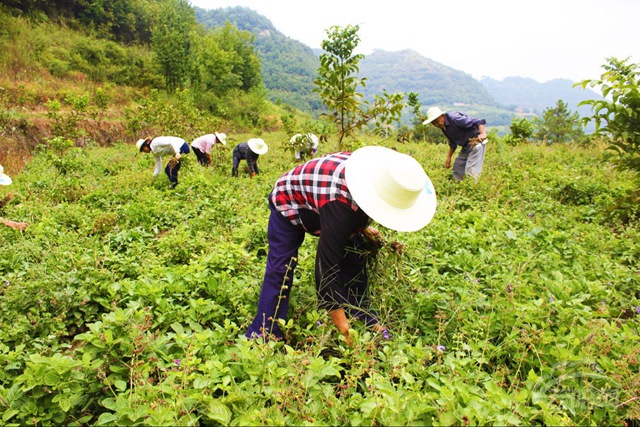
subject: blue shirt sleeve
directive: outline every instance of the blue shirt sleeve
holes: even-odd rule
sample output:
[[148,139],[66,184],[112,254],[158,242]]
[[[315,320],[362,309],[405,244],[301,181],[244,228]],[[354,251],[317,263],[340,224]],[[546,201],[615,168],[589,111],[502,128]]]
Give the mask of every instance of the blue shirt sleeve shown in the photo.
[[460,112],[451,112],[449,113],[445,113],[445,125],[442,131],[449,141],[449,146],[454,150],[459,146],[466,146],[470,138],[474,137],[480,134],[479,126],[487,124],[485,119],[472,118],[465,114]]
[[449,114],[449,118],[452,124],[459,128],[465,129],[469,129],[476,128],[482,124],[486,124],[485,119],[472,118],[465,114],[460,112],[453,112]]

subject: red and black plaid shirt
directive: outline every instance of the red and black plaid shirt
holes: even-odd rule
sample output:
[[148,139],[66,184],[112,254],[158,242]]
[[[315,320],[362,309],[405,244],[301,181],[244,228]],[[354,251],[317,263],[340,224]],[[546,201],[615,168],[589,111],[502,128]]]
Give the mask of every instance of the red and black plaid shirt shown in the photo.
[[354,212],[359,209],[355,203],[346,185],[344,164],[351,154],[350,152],[339,152],[311,160],[282,175],[276,183],[270,197],[271,201],[277,210],[294,225],[304,227],[303,221],[300,215],[300,210],[309,210],[319,214],[319,210],[326,204],[333,201],[340,201],[347,204]]

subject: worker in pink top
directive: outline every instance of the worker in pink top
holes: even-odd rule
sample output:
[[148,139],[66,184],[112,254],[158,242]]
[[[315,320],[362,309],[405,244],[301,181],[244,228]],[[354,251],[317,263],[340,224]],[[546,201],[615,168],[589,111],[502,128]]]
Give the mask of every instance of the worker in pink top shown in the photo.
[[195,139],[191,144],[191,146],[200,164],[205,167],[213,166],[213,162],[211,156],[211,150],[217,142],[221,143],[222,145],[226,145],[226,134],[224,133],[214,132],[216,133],[201,136]]

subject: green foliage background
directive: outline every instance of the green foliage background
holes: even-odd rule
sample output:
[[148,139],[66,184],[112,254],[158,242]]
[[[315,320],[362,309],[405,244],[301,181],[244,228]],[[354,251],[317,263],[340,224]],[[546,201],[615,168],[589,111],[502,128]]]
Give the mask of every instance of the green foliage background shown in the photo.
[[[307,117],[290,107],[272,106],[257,79],[255,57],[247,46],[250,36],[228,25],[211,34],[196,27],[170,41],[196,40],[198,67],[191,65],[189,81],[175,80],[174,94],[162,91],[167,78],[152,65],[158,58],[151,47],[156,16],[186,4],[179,0],[96,2],[14,0],[2,3],[0,147],[0,157],[15,184],[0,188],[0,216],[30,223],[25,232],[0,227],[0,424],[213,425],[597,424],[637,423],[640,418],[639,320],[640,313],[638,206],[615,207],[636,185],[634,170],[614,168],[610,154],[595,140],[589,146],[528,144],[511,145],[492,134],[484,172],[478,182],[454,183],[442,165],[447,146],[421,142],[398,143],[358,133],[345,148],[378,143],[412,155],[422,163],[438,191],[439,209],[432,223],[418,233],[405,234],[382,230],[389,241],[398,240],[406,246],[402,256],[385,247],[371,266],[372,300],[393,337],[385,342],[356,322],[353,347],[346,347],[325,313],[316,310],[313,270],[316,239],[308,237],[301,249],[285,342],[248,342],[243,334],[255,311],[266,255],[267,196],[278,177],[296,164],[287,148],[290,134],[278,131],[277,116],[288,123],[311,127]],[[215,151],[216,168],[203,169],[190,154],[185,159],[178,188],[171,190],[164,174],[152,181],[153,158],[136,154],[131,141],[150,133],[173,133],[188,139],[213,130],[227,131],[230,145]],[[232,146],[259,133],[271,148],[260,160],[260,176],[230,178]],[[208,74],[207,52],[215,52],[225,69],[218,75]],[[13,151],[23,138],[40,147],[37,151]],[[321,155],[337,146],[328,130],[329,141],[320,145]],[[100,137],[113,126],[117,132]]]
[[[411,144],[395,146],[421,161],[438,191],[439,208],[431,224],[417,233],[396,233],[382,229],[386,237],[406,244],[403,256],[384,248],[372,268],[373,303],[392,332],[392,340],[383,341],[355,323],[355,345],[348,349],[325,313],[316,311],[313,272],[315,238],[308,237],[302,247],[285,343],[250,343],[242,336],[255,311],[266,254],[267,196],[278,176],[295,165],[292,155],[283,151],[284,134],[264,133],[271,150],[259,159],[261,176],[230,178],[231,151],[216,152],[217,167],[205,169],[187,155],[179,186],[172,192],[164,175],[151,181],[153,162],[149,156],[134,156],[133,146],[70,148],[53,157],[45,152],[35,157],[3,192],[10,195],[0,212],[4,217],[31,223],[26,232],[0,227],[0,402],[3,423],[236,425],[365,424],[616,424],[640,418],[639,385],[639,235],[637,224],[624,225],[605,212],[614,200],[630,188],[630,174],[610,166],[602,147],[489,144],[485,170],[479,182],[454,183],[442,163],[447,146]],[[364,138],[356,145],[379,144],[394,147],[388,141]],[[331,149],[321,144],[320,154]]]

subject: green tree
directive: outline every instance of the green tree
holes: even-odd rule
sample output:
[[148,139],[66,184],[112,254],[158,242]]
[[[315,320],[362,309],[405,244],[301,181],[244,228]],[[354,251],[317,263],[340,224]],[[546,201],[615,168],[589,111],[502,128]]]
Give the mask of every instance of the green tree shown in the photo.
[[506,142],[511,145],[516,145],[520,143],[526,143],[534,136],[535,132],[535,125],[533,121],[523,117],[522,118],[514,117],[510,126],[511,133],[504,138]]
[[571,113],[566,103],[559,99],[555,107],[545,109],[541,119],[536,119],[537,129],[537,137],[549,144],[574,141],[578,142],[584,140],[584,133],[578,112]]
[[152,47],[156,61],[164,77],[167,91],[173,93],[176,89],[184,87],[190,76],[191,66],[191,34],[196,25],[196,21],[194,11],[186,0],[172,0],[160,9],[157,23],[152,32]]
[[[263,105],[266,95],[260,71],[260,60],[253,47],[253,35],[246,31],[238,30],[231,22],[227,22],[222,26],[211,31],[199,30],[199,36],[194,38],[192,49],[194,61],[193,68],[192,85],[200,107],[207,110],[216,115],[256,123],[262,111],[249,111],[241,113],[245,118],[241,119],[237,111],[231,111],[245,103],[255,106]],[[230,99],[234,97],[243,99]]]
[[354,135],[356,131],[370,123],[374,124],[378,133],[388,134],[388,128],[393,121],[399,120],[404,103],[402,94],[389,94],[385,91],[382,96],[376,95],[373,104],[369,104],[357,90],[360,85],[364,87],[366,83],[366,78],[359,78],[357,74],[359,70],[359,62],[365,55],[353,53],[360,40],[357,34],[359,26],[349,25],[343,28],[334,25],[327,31],[328,39],[322,41],[322,47],[325,53],[320,56],[320,66],[318,70],[318,76],[314,81],[315,86],[314,91],[318,93],[323,103],[332,113],[334,121],[338,129],[338,151],[342,146],[343,138]]
[[587,123],[591,120],[595,121],[595,135],[610,137],[612,141],[610,147],[619,154],[619,164],[640,176],[640,70],[638,64],[628,63],[628,59],[620,60],[608,57],[607,62],[603,67],[606,71],[602,74],[600,79],[586,80],[575,84],[584,87],[600,87],[604,98],[600,100],[584,100],[578,105],[590,105],[593,113],[593,117],[585,117],[582,122]]
[[110,39],[129,44],[137,42],[147,44],[150,40],[150,29],[157,5],[137,0],[71,0],[67,2],[56,2],[60,7],[64,7],[64,3],[68,3],[74,15],[82,25],[95,31],[100,37]]
[[422,112],[422,104],[419,99],[420,94],[413,92],[407,93],[407,104],[413,117],[412,122],[412,130],[398,134],[398,141],[417,139],[438,144],[439,143],[447,143],[446,138],[439,129],[431,125],[423,125],[423,121],[425,120],[425,116]]
[[324,105],[333,113],[335,122],[338,127],[338,148],[340,150],[343,138],[350,134],[353,128],[349,125],[353,122],[353,117],[358,109],[359,99],[362,99],[362,94],[357,92],[358,85],[365,86],[365,79],[359,79],[356,74],[359,70],[358,62],[365,57],[361,54],[352,54],[361,39],[357,34],[359,27],[350,25],[344,28],[334,26],[327,30],[328,39],[322,41],[321,46],[326,53],[320,55],[320,67],[318,71],[318,76],[314,81],[315,86],[314,91],[318,93]]
[[231,90],[242,86],[242,80],[241,76],[233,72],[235,64],[239,59],[234,51],[225,51],[220,44],[216,36],[212,31],[195,39],[194,48],[195,59],[193,80],[194,86],[198,88],[203,92],[208,92],[220,97],[227,93]]
[[413,123],[414,127],[422,126],[422,122],[424,121],[424,117],[422,113],[422,105],[419,99],[419,94],[414,92],[410,92],[407,96],[407,103],[410,108],[413,115]]
[[215,30],[214,33],[219,45],[223,50],[231,55],[231,73],[240,78],[240,89],[247,92],[262,85],[261,68],[260,60],[253,46],[254,37],[249,31],[242,31],[227,21],[225,25]]

